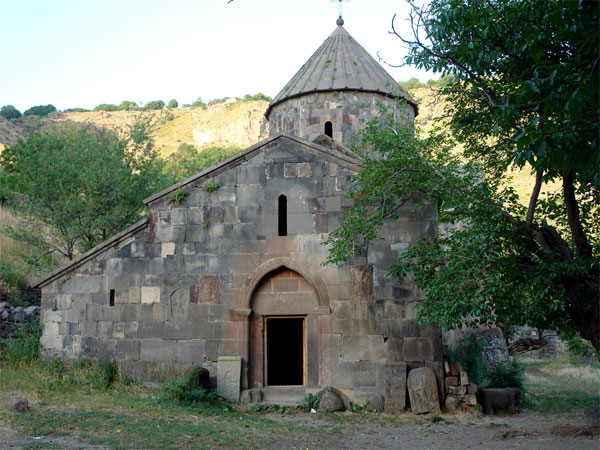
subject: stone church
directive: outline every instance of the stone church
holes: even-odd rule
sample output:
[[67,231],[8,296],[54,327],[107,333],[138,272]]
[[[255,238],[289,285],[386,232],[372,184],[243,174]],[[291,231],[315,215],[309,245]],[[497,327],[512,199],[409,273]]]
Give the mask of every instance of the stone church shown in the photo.
[[[395,105],[399,87],[392,77],[349,35],[339,17],[336,28],[269,105],[265,115],[269,122],[270,137],[226,160],[146,199],[148,216],[37,282],[42,291],[43,349],[45,356],[98,358],[112,356],[118,360],[122,372],[138,379],[152,379],[196,364],[207,368],[220,394],[230,398],[261,398],[266,401],[296,400],[332,385],[354,401],[362,402],[377,395],[384,395],[386,411],[405,409],[407,371],[417,367],[432,367],[442,387],[442,356],[440,331],[416,324],[415,311],[423,297],[410,279],[401,284],[387,274],[392,260],[409,245],[436,234],[437,222],[434,210],[415,219],[408,208],[382,228],[379,239],[370,244],[367,256],[350,261],[343,267],[323,266],[328,250],[322,243],[340,224],[342,213],[352,202],[343,196],[361,165],[361,158],[349,149],[362,122],[379,114],[379,103]],[[407,95],[402,93],[407,121],[417,114],[417,104]]]

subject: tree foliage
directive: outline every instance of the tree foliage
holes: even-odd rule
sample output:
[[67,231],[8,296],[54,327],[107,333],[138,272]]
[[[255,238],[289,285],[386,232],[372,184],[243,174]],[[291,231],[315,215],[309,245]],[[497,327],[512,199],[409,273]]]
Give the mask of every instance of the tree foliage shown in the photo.
[[12,105],[4,105],[0,110],[0,116],[1,116],[8,120],[12,120],[20,118],[22,116],[21,112]]
[[178,103],[176,99],[172,99],[168,102],[167,107],[169,109],[177,108],[179,104]]
[[[464,146],[467,163],[451,155],[452,140],[437,135],[422,140],[385,117],[365,128],[365,143],[376,148],[383,157],[365,160],[365,168],[357,179],[361,202],[354,207],[340,230],[333,234],[332,263],[349,259],[356,244],[366,249],[382,222],[394,218],[396,205],[413,200],[422,206],[436,204],[442,221],[454,223],[431,242],[420,242],[399,256],[390,272],[399,279],[414,271],[418,287],[426,290],[426,298],[419,313],[420,320],[450,329],[469,323],[501,323],[508,327],[525,324],[540,328],[576,329],[599,350],[600,333],[598,265],[599,243],[599,107],[599,43],[598,2],[550,1],[543,6],[532,0],[433,0],[424,10],[412,4],[413,37],[397,36],[410,46],[408,63],[453,77],[443,89],[450,106],[448,112],[451,136]],[[511,186],[507,174],[513,169],[532,170],[535,176],[529,201],[521,202]],[[561,191],[550,190],[549,182],[559,183]]]
[[207,147],[199,150],[191,144],[183,143],[178,148],[178,149],[167,158],[164,168],[164,173],[169,181],[173,183],[178,182],[195,174],[237,153],[240,149],[236,148],[214,147]]
[[94,107],[93,111],[102,111],[111,112],[118,111],[119,109],[118,105],[113,104],[109,104],[103,103],[105,104],[100,104]]
[[137,123],[131,128],[128,139],[121,139],[112,131],[81,126],[69,125],[42,133],[33,133],[28,138],[5,150],[0,158],[3,169],[1,183],[17,194],[15,198],[16,210],[28,227],[9,230],[14,238],[34,244],[39,257],[56,251],[71,260],[79,252],[86,251],[116,232],[139,219],[144,208],[142,199],[164,186],[163,179],[160,175],[161,166],[149,139],[145,125]]
[[26,110],[23,114],[23,116],[37,115],[38,116],[45,116],[51,113],[56,112],[56,107],[50,104],[46,105],[42,105],[34,106]]
[[118,110],[130,111],[134,111],[139,110],[139,109],[138,105],[134,102],[125,100],[118,105]]
[[142,106],[142,110],[160,110],[164,109],[165,105],[164,101],[160,100],[149,101],[146,105]]

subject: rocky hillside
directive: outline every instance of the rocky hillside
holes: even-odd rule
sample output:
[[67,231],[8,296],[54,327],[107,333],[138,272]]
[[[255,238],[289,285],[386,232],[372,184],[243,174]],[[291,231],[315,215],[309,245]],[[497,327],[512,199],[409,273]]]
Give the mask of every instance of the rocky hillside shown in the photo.
[[103,127],[112,128],[120,132],[125,130],[139,118],[149,119],[155,124],[153,135],[157,149],[163,157],[173,152],[183,143],[188,143],[200,148],[211,145],[245,148],[263,139],[268,136],[268,124],[263,116],[269,103],[265,101],[238,101],[229,98],[226,102],[209,105],[205,108],[178,108],[169,110],[145,112],[136,111],[86,112],[53,113],[43,118],[27,117],[14,121],[8,121],[0,117],[0,149],[12,145],[32,132],[59,123],[67,121],[81,123],[89,123]]

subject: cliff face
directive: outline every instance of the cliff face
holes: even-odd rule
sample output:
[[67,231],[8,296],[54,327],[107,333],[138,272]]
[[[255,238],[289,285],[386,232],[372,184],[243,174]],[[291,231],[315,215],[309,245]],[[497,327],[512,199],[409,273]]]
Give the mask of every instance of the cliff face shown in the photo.
[[15,122],[0,117],[0,150],[14,144],[21,138],[25,138],[30,133],[63,122],[89,123],[98,126],[114,129],[118,132],[123,132],[139,118],[150,120],[154,125],[153,137],[155,141],[155,145],[161,155],[166,156],[173,152],[184,142],[200,148],[213,145],[244,148],[253,145],[268,136],[268,121],[263,117],[269,102],[263,101],[237,101],[231,99],[225,102],[210,105],[205,108],[180,108],[169,110],[144,112],[134,111],[53,113],[43,118],[28,117]]

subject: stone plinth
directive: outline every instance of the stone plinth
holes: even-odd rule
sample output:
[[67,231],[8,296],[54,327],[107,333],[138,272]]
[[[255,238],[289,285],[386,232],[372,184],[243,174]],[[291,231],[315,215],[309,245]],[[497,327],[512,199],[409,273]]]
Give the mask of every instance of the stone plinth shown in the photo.
[[217,394],[226,399],[235,401],[239,401],[240,395],[241,362],[242,361],[241,357],[218,357],[217,376]]

